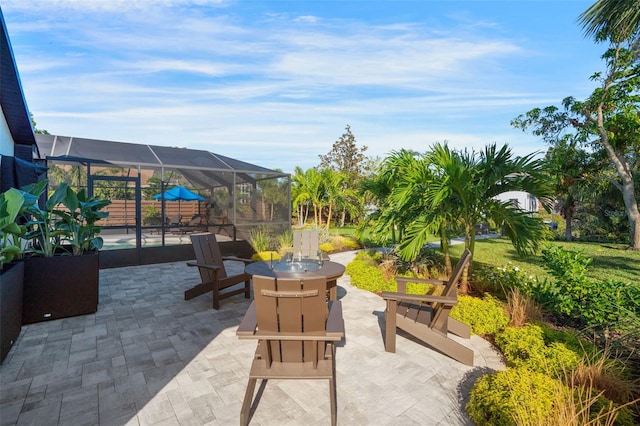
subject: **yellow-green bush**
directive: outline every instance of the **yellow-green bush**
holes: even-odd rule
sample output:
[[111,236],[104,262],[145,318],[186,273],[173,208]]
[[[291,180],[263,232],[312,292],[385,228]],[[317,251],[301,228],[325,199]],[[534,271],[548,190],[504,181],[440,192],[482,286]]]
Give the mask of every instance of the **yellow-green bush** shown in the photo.
[[505,356],[508,366],[525,368],[533,372],[545,373],[559,378],[564,372],[573,370],[577,365],[580,358],[578,354],[560,342],[552,342],[547,345],[544,340],[542,328],[538,325],[529,324],[523,327],[507,327],[500,333],[496,335],[495,342]]
[[[635,424],[632,412],[629,408],[614,404],[593,388],[586,389],[581,387],[570,388],[561,380],[552,378],[544,373],[534,372],[526,368],[508,368],[507,370],[481,377],[476,383],[470,393],[470,400],[465,409],[477,426],[540,425],[559,426],[585,424],[611,424],[619,426],[630,426]],[[610,422],[615,414],[615,422]]]
[[470,393],[470,399],[466,407],[467,412],[477,426],[509,426],[517,424],[516,418],[526,415],[528,424],[548,424],[545,420],[553,407],[556,390],[559,386],[563,386],[560,382],[544,374],[521,368],[508,368],[507,370],[485,375],[478,379]]
[[470,326],[472,334],[483,335],[495,334],[506,327],[509,322],[509,316],[505,311],[501,301],[487,294],[483,299],[476,297],[462,295],[458,297],[458,303],[451,311],[450,316]]
[[[397,284],[393,276],[389,277],[385,277],[385,272],[379,267],[382,257],[379,252],[362,251],[357,253],[354,259],[346,266],[346,272],[351,278],[351,284],[359,288],[373,292],[390,291],[397,292]],[[437,294],[442,287],[429,284],[408,282],[406,288],[407,293],[412,294]]]
[[327,243],[323,243],[319,245],[319,249],[323,252],[328,253],[335,251],[335,248],[332,243],[328,242]]
[[391,291],[397,290],[397,286],[394,279],[385,279],[381,270],[377,268],[373,259],[367,255],[358,253],[354,259],[346,267],[346,272],[350,277],[352,285],[358,288],[372,292]]
[[555,329],[544,323],[539,323],[538,326],[542,329],[544,342],[548,344],[555,342],[563,343],[568,348],[580,355],[584,354],[590,356],[598,355],[601,351],[601,350],[591,343],[579,337],[576,331],[569,329]]
[[[327,248],[331,247],[331,251],[327,250],[327,252],[334,251],[355,250],[359,248],[360,246],[357,240],[354,240],[353,238],[342,236],[338,234],[333,234],[335,235],[331,235],[329,241],[324,243]],[[321,249],[322,251],[322,244]]]
[[275,260],[279,260],[281,257],[279,253],[275,251],[263,251],[253,254],[250,260],[257,261],[268,261],[272,259]]

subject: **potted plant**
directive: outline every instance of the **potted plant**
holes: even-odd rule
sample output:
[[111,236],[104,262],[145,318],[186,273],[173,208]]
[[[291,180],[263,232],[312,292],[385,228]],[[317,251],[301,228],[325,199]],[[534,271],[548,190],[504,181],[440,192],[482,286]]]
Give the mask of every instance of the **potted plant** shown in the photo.
[[22,322],[24,263],[13,259],[20,259],[24,252],[23,247],[24,242],[22,238],[27,230],[23,222],[26,211],[36,203],[44,187],[44,183],[39,186],[32,186],[32,193],[12,188],[0,194],[0,362],[5,358],[13,344],[20,334]]
[[61,183],[48,200],[43,210],[34,205],[29,210],[32,219],[27,223],[28,231],[25,236],[32,241],[25,264],[23,306],[23,325],[31,323],[97,312],[99,281],[99,250],[104,242],[99,235],[101,228],[95,224],[100,219],[105,217],[109,214],[100,210],[111,202],[90,198],[84,189],[76,192],[65,183]]

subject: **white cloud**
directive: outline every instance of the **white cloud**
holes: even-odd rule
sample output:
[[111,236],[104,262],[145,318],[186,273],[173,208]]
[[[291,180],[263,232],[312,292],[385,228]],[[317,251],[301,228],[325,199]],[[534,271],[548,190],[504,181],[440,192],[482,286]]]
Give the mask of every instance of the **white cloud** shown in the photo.
[[[242,3],[188,0],[143,1],[3,0],[3,7],[28,102],[40,128],[62,135],[205,149],[247,161],[291,172],[296,164],[307,168],[318,164],[318,155],[327,153],[349,123],[359,143],[369,146],[368,154],[381,156],[398,148],[423,150],[436,141],[449,140],[452,146],[481,148],[485,143],[515,141],[513,146],[533,151],[534,139],[510,128],[509,120],[533,107],[556,102],[569,93],[557,93],[531,82],[544,82],[546,74],[527,71],[533,48],[506,34],[497,23],[464,15],[442,25],[428,25],[419,21],[397,20],[332,19],[310,13],[276,12],[257,12],[249,18],[240,14]],[[540,53],[535,62],[546,60]]]

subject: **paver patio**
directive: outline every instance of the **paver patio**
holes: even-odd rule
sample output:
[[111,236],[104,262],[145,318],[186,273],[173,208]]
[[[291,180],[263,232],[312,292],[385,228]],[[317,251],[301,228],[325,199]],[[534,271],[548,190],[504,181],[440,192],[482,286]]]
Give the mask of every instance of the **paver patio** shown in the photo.
[[[189,301],[183,301],[183,291],[199,281],[198,271],[182,262],[100,270],[100,304],[96,314],[24,326],[21,335],[0,368],[0,425],[235,425],[239,423],[239,415],[255,345],[254,341],[240,341],[234,332],[250,302],[240,296],[223,300],[219,311],[212,310],[210,293]],[[346,425],[463,425],[473,424],[464,412],[464,402],[475,379],[482,374],[504,368],[501,356],[488,342],[476,336],[463,342],[475,351],[475,367],[467,367],[402,334],[398,336],[396,354],[384,352],[384,302],[379,296],[353,287],[346,275],[338,280],[338,295],[342,299],[347,339],[337,350],[338,423]],[[328,382],[303,381],[271,381],[257,389],[262,395],[252,419],[251,425],[330,425]],[[354,252],[333,254],[330,259],[346,264],[353,258]]]

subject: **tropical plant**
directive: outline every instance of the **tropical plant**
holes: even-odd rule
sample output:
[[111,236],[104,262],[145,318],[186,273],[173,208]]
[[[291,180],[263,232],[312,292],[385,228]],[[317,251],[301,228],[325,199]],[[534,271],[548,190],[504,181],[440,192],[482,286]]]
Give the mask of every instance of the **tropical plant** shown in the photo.
[[325,189],[321,172],[314,168],[310,168],[305,171],[296,166],[296,171],[293,177],[293,185],[292,190],[294,207],[298,207],[299,211],[299,216],[300,226],[303,226],[305,222],[303,214],[302,207],[306,205],[312,205],[314,213],[314,222],[316,226],[321,226],[321,214],[323,205],[325,198]]
[[63,242],[71,245],[73,254],[80,255],[84,252],[101,249],[103,245],[103,239],[99,235],[101,227],[96,225],[96,222],[108,216],[108,212],[100,211],[112,202],[108,200],[103,200],[88,196],[85,188],[77,192],[67,186],[61,190],[65,194],[61,201],[62,205],[67,209],[56,210],[59,216],[60,225],[59,228],[66,232]]
[[23,244],[22,239],[26,233],[25,218],[26,213],[37,203],[39,196],[43,193],[46,186],[46,181],[41,182],[21,190],[12,188],[0,194],[0,271],[5,263],[9,263],[16,257],[22,254],[23,250]]
[[[551,190],[543,178],[542,160],[534,160],[534,153],[523,157],[514,157],[509,147],[505,145],[498,149],[495,144],[489,145],[480,153],[452,150],[445,144],[435,144],[429,152],[419,157],[410,152],[402,151],[393,155],[388,169],[392,174],[392,189],[388,197],[386,213],[392,209],[400,213],[380,214],[378,221],[386,221],[385,227],[397,225],[403,229],[398,251],[407,260],[415,259],[432,234],[439,235],[449,271],[450,264],[448,240],[456,228],[461,227],[465,238],[465,247],[474,252],[477,224],[490,220],[502,227],[504,234],[508,236],[519,253],[528,253],[537,250],[539,242],[545,238],[546,228],[542,219],[519,209],[509,201],[502,201],[497,198],[499,194],[510,191],[525,191],[537,197],[545,206],[549,205]],[[468,289],[467,277],[469,272],[465,270],[460,292],[466,293]]]
[[363,177],[371,171],[374,162],[365,155],[367,148],[366,146],[358,147],[356,139],[351,130],[350,126],[346,125],[345,131],[333,145],[331,151],[325,155],[319,155],[321,162],[319,169],[328,169],[344,177],[340,183],[339,199],[334,198],[335,205],[330,206],[340,212],[340,225],[344,226],[348,214],[352,220],[361,216],[363,212],[364,205],[357,196],[357,190]]
[[[402,177],[407,175],[408,171],[412,170],[414,174],[419,176],[424,175],[428,176],[428,170],[424,169],[417,152],[408,150],[394,151],[381,162],[376,172],[361,183],[360,190],[364,197],[367,204],[372,207],[371,211],[358,226],[358,235],[363,236],[365,229],[373,241],[385,247],[388,240],[395,244],[402,239],[407,224],[417,214],[424,211],[416,200],[403,200],[402,196],[392,196],[395,191],[397,193],[405,189],[398,184],[402,182]],[[398,197],[404,201],[400,205],[397,201]]]
[[347,176],[339,172],[333,172],[327,169],[322,171],[323,181],[325,186],[326,202],[328,208],[326,230],[329,231],[333,213],[333,209],[341,206],[345,204],[343,201],[344,197],[344,183],[347,179]]
[[143,224],[149,226],[158,225],[162,225],[162,220],[161,213],[154,205],[150,205],[143,208]]
[[580,15],[579,19],[587,36],[592,36],[600,41],[610,38],[615,40],[624,39],[630,39],[639,35],[640,25],[640,0],[598,0]]
[[261,227],[252,228],[250,232],[249,238],[249,242],[253,248],[257,253],[270,251],[272,246],[272,241],[271,236],[267,228],[260,226]]
[[544,265],[556,279],[537,282],[535,286],[523,289],[550,311],[575,321],[580,325],[585,325],[599,329],[630,330],[637,333],[640,326],[640,286],[627,282],[612,280],[598,281],[588,278],[587,269],[592,260],[579,252],[571,252],[556,246],[551,246],[543,250],[543,257]]
[[[67,245],[71,247],[72,254],[78,255],[89,250],[100,249],[102,245],[102,238],[98,235],[102,229],[94,224],[100,219],[106,217],[108,213],[99,211],[111,202],[87,197],[86,190],[82,189],[76,193],[67,183],[62,182],[46,202],[44,209],[35,204],[30,207],[27,212],[30,216],[30,220],[26,223],[27,231],[24,237],[33,241],[28,251],[33,254],[48,257],[60,252],[67,252]],[[26,187],[29,191],[33,191],[33,187]]]

